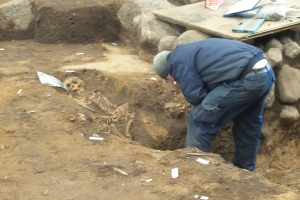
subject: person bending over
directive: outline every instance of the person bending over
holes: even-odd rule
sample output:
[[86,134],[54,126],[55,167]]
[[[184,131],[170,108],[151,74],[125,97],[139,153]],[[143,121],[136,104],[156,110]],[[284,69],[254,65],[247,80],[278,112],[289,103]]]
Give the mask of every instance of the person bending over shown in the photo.
[[189,115],[185,147],[196,147],[205,152],[210,152],[211,143],[219,129],[223,128],[231,119],[234,123],[232,132],[234,139],[236,148],[232,162],[235,166],[249,170],[254,171],[256,164],[256,158],[258,151],[263,119],[264,102],[275,81],[275,76],[271,66],[265,57],[262,50],[251,45],[238,41],[216,38],[209,39],[178,45],[173,51],[164,51],[157,54],[153,60],[153,66],[156,73],[163,79],[174,81],[178,83],[187,102],[194,106]]

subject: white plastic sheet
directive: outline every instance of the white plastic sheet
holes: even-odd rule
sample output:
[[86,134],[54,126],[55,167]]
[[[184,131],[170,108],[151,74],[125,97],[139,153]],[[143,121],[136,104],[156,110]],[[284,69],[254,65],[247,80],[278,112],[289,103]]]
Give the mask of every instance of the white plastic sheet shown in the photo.
[[41,83],[47,85],[49,85],[55,87],[60,87],[66,90],[67,91],[69,90],[66,87],[61,81],[54,77],[50,75],[46,74],[42,72],[37,71],[37,74]]

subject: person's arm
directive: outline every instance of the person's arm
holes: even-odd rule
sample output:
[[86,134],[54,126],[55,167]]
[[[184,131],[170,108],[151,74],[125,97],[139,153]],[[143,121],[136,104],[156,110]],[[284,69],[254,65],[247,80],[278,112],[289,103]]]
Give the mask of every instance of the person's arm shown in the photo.
[[203,88],[203,82],[200,77],[197,70],[192,66],[191,66],[186,63],[180,63],[178,64],[172,64],[170,67],[169,71],[171,75],[179,85],[181,89],[183,94],[188,102],[194,106],[200,104],[205,97],[207,92],[205,88]]

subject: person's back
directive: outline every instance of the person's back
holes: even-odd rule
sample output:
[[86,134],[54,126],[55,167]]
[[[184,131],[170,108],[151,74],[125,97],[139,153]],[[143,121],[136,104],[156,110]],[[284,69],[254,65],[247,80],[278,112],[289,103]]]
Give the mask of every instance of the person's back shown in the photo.
[[[178,45],[175,50],[171,52],[168,58],[168,64],[167,68],[176,80],[176,70],[180,70],[182,74],[183,71],[193,67],[196,69],[204,84],[207,91],[211,91],[222,82],[226,81],[231,82],[240,78],[251,70],[251,63],[247,66],[251,59],[256,58],[251,62],[256,62],[259,60],[264,58],[262,50],[251,45],[242,42],[224,39],[212,38],[211,39],[201,40],[196,42]],[[177,67],[184,64],[185,68]],[[189,76],[184,78],[190,78]]]

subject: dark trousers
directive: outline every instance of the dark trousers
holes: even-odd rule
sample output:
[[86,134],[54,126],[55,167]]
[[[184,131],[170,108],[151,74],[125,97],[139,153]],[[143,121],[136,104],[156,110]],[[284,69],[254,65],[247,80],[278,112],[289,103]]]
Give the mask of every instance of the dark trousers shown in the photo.
[[245,78],[229,83],[225,82],[207,94],[206,98],[202,102],[202,103],[194,107],[189,116],[186,142],[184,147],[196,147],[205,152],[210,152],[211,143],[218,130],[224,127],[231,119],[234,123],[232,132],[234,139],[236,148],[232,162],[236,166],[252,171],[256,168],[256,159],[260,138],[263,119],[264,102],[275,81],[275,76],[269,63],[264,69],[252,70]]

